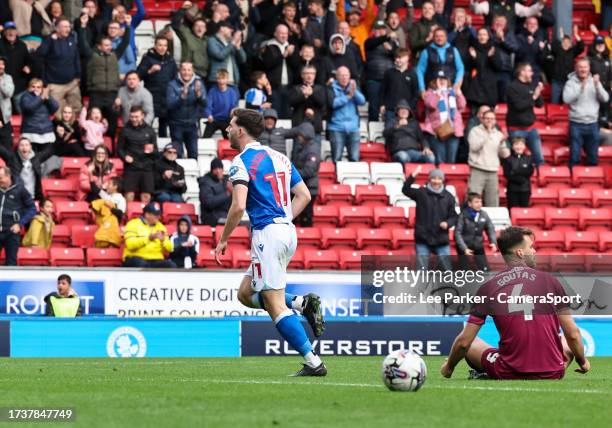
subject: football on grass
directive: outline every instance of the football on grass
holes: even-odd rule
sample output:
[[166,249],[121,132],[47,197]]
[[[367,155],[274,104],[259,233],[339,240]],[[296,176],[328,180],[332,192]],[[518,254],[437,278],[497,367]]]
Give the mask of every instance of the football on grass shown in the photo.
[[417,354],[409,350],[399,350],[391,353],[384,359],[382,366],[382,375],[383,381],[388,388],[393,391],[418,391],[422,386],[425,381],[427,374],[427,368],[422,358]]

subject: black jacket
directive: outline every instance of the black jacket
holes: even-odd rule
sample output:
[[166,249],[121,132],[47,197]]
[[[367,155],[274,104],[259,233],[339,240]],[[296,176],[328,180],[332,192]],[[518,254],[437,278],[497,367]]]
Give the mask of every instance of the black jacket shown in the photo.
[[291,84],[295,79],[295,74],[299,75],[299,72],[296,73],[296,67],[298,66],[297,51],[294,51],[294,53],[286,58],[284,58],[278,46],[274,44],[269,44],[263,49],[262,60],[263,68],[266,73],[272,88],[275,89],[279,88],[281,84],[283,65],[283,60],[285,61],[287,70],[288,84]]
[[[176,77],[178,71],[177,66],[172,55],[168,52],[162,56],[157,53],[152,47],[143,57],[137,69],[140,78],[144,81],[144,86],[152,93],[155,116],[165,118],[167,114],[166,93],[168,84]],[[162,68],[158,71],[150,74],[148,71],[152,66],[157,64]]]
[[10,187],[4,190],[0,189],[0,232],[9,230],[14,224],[18,224],[24,226],[29,223],[36,213],[36,207],[30,195],[18,178],[14,178],[13,183]]
[[552,43],[546,46],[548,51],[546,56],[547,60],[547,69],[550,62],[551,78],[559,82],[563,82],[567,81],[567,76],[574,71],[574,59],[581,54],[584,49],[584,44],[581,40],[571,48],[566,51],[561,48],[561,42],[556,38]]
[[[386,71],[394,67],[394,52],[400,46],[388,36],[383,36],[379,37],[368,38],[365,42],[366,64],[365,62],[366,72],[366,80],[382,81]],[[393,47],[389,50],[384,47],[384,43],[388,43]]]
[[[13,180],[15,183],[15,177],[19,177],[23,168],[23,160],[16,151],[14,152],[9,150],[5,147],[0,145],[0,158],[4,159],[6,164],[10,168],[13,175]],[[49,152],[41,157],[40,153],[36,155],[31,159],[32,166],[36,180],[35,187],[35,199],[39,200],[43,197],[41,184],[42,172],[41,164],[46,161],[49,157],[53,155],[53,152]]]
[[210,172],[198,179],[200,192],[199,196],[201,205],[201,215],[203,224],[212,226],[216,226],[220,218],[226,218],[232,199],[232,195],[227,193],[227,188],[228,176],[224,175],[223,180],[217,180]]
[[348,68],[350,72],[351,78],[359,82],[361,75],[358,59],[356,59],[361,57],[348,49],[347,49],[345,53],[340,55],[335,54],[331,54],[329,58],[332,64],[334,70],[342,66],[344,66]]
[[507,192],[531,192],[531,187],[530,178],[533,174],[534,170],[533,161],[531,155],[524,155],[518,156],[516,153],[512,152],[511,156],[501,160],[504,174],[507,181]]
[[468,54],[465,64],[465,81],[466,85],[465,94],[467,100],[476,105],[487,105],[493,107],[498,101],[496,72],[501,71],[502,65],[499,50],[495,49],[493,55],[489,57],[489,52],[493,45],[491,42],[484,45],[477,42],[473,46],[476,51],[476,59]]
[[[184,168],[175,161],[170,161],[163,156],[158,160],[156,161],[155,184],[155,189],[156,193],[165,192],[182,194],[186,192],[187,188],[185,179]],[[170,169],[173,173],[172,177],[168,179],[164,176],[164,172]]]
[[518,40],[511,30],[505,33],[503,41],[495,35],[495,33],[492,34],[491,38],[497,51],[500,56],[501,66],[501,71],[508,73],[512,72],[514,68],[512,55],[517,53],[519,46]]
[[508,85],[506,92],[507,102],[508,106],[507,121],[508,128],[513,127],[524,128],[532,126],[536,119],[534,111],[534,107],[543,107],[543,101],[541,96],[536,100],[533,99],[534,87],[533,83],[524,83],[516,79]]
[[298,85],[302,83],[301,72],[306,65],[313,65],[316,69],[316,76],[315,83],[322,85],[326,85],[328,80],[333,77],[335,69],[333,65],[327,56],[315,56],[311,61],[307,62],[301,58],[298,58],[295,65],[296,73],[294,73],[293,85]]
[[478,214],[478,219],[477,223],[472,217],[467,207],[461,211],[458,217],[454,232],[454,235],[457,248],[459,254],[464,254],[467,248],[478,251],[484,249],[483,240],[483,232],[487,233],[490,242],[496,244],[495,228],[487,213],[482,209]]
[[[137,171],[154,172],[155,165],[155,161],[157,154],[157,147],[155,131],[150,126],[145,123],[138,127],[134,128],[130,122],[123,127],[119,136],[117,148],[119,157],[124,161],[126,171]],[[124,158],[129,154],[133,159],[133,163],[127,163]],[[145,154],[145,149],[150,152]]]
[[393,111],[401,99],[407,101],[413,111],[416,111],[416,105],[419,98],[418,80],[414,69],[409,69],[401,73],[397,68],[393,67],[386,71],[383,78],[380,91],[381,99],[381,105],[385,106],[387,111]]
[[[530,64],[535,72],[540,72],[543,61],[545,52],[539,46],[540,42],[548,43],[547,35],[544,35],[540,32],[538,32],[531,34],[524,29],[517,37],[519,44],[519,50],[516,55],[516,63],[526,62]],[[533,43],[529,44],[527,39],[531,35],[534,39]]]
[[610,94],[610,85],[612,81],[612,62],[609,56],[609,52],[607,48],[604,50],[602,55],[599,55],[596,53],[594,43],[588,48],[588,54],[587,58],[589,61],[591,68],[591,75],[599,74],[601,83],[608,91]]
[[424,147],[428,147],[427,139],[424,138],[421,129],[417,120],[411,115],[408,120],[408,125],[398,126],[398,119],[393,120],[385,129],[383,133],[386,148],[389,154],[393,155],[397,152],[412,149],[422,151]]
[[26,90],[28,80],[32,77],[32,74],[25,74],[22,69],[26,66],[32,67],[32,59],[27,47],[23,41],[17,39],[14,44],[10,44],[4,36],[0,40],[0,56],[6,58],[6,68],[5,72],[12,77],[15,87],[14,95]]
[[306,99],[301,89],[301,85],[297,85],[292,87],[289,93],[289,105],[293,108],[292,125],[293,127],[300,125],[305,119],[305,111],[309,108],[314,111],[314,117],[310,119],[317,133],[321,133],[323,129],[322,126],[322,120],[325,114],[327,104],[326,99],[327,96],[325,87],[316,83],[313,87],[313,93]]
[[455,209],[455,198],[445,189],[440,193],[435,193],[423,186],[417,189],[410,186],[414,183],[414,177],[409,176],[406,181],[402,189],[403,194],[416,201],[416,212],[415,239],[416,243],[423,244],[433,247],[447,245],[449,244],[449,239],[448,230],[444,230],[440,227],[440,223],[444,221],[448,223],[448,229],[456,225],[457,215]]
[[314,200],[318,194],[319,182],[318,172],[321,159],[321,144],[313,140],[312,140],[305,144],[296,142],[296,148],[293,152],[292,160],[295,166],[302,177],[304,182],[308,188]]

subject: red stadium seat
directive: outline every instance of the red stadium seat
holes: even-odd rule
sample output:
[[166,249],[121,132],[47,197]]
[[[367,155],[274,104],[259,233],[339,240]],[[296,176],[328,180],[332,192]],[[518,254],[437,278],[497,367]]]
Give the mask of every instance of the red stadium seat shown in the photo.
[[[234,229],[231,235],[228,242],[228,246],[233,247],[240,247],[250,249],[250,236],[248,228],[244,226],[239,226]],[[215,245],[217,245],[222,235],[224,230],[224,226],[215,226]]]
[[597,232],[584,231],[569,231],[565,233],[565,248],[567,251],[582,250],[590,250],[597,251],[599,246],[599,237]]
[[599,161],[601,164],[612,163],[612,146],[600,146],[598,149],[598,157]]
[[604,172],[603,168],[595,166],[574,166],[572,169],[572,182],[573,186],[584,187],[585,185],[589,185],[594,186],[599,188],[604,186],[605,179]]
[[49,252],[45,249],[33,247],[29,248],[25,247],[19,247],[17,254],[17,264],[20,266],[48,266],[50,261],[49,258]]
[[546,229],[565,230],[576,230],[578,223],[578,209],[574,207],[569,207],[565,208],[545,208],[545,225]]
[[345,270],[361,270],[362,265],[361,260],[362,256],[372,255],[369,251],[351,251],[345,250],[339,252],[339,261],[340,269]]
[[355,205],[371,206],[375,207],[380,206],[387,206],[389,202],[389,199],[387,195],[385,186],[381,185],[356,185],[355,190]]
[[114,169],[115,169],[118,176],[122,176],[124,171],[124,165],[123,161],[119,158],[112,158],[109,160],[113,163]]
[[64,157],[63,160],[62,165],[60,168],[60,173],[62,177],[75,176],[79,174],[82,166],[91,159],[87,157]]
[[372,208],[367,206],[350,206],[348,207],[339,207],[339,224],[342,226],[351,228],[372,227],[374,221]]
[[612,271],[612,254],[585,253],[585,259],[586,267],[588,272],[606,272],[608,273]]
[[75,200],[77,188],[75,181],[70,179],[62,179],[44,178],[41,180],[43,196],[56,200]]
[[338,269],[339,265],[339,260],[338,253],[333,250],[304,250],[304,263],[305,269],[334,270]]
[[193,223],[197,223],[197,217],[194,204],[188,203],[181,203],[165,202],[162,207],[162,221],[166,224],[170,223],[174,223],[181,217],[185,215],[189,216]]
[[568,131],[567,126],[557,124],[549,125],[544,124],[540,122],[536,122],[533,126],[537,129],[543,145],[558,144],[567,144],[568,136]]
[[360,160],[366,162],[387,162],[387,155],[384,144],[368,142],[369,143],[362,143],[360,146]]
[[466,182],[469,177],[470,173],[470,169],[469,165],[465,164],[441,164],[440,168],[443,172],[445,176],[445,180],[448,184],[448,182],[455,181]]
[[313,223],[318,226],[323,226],[327,225],[335,227],[338,223],[339,212],[337,206],[320,205],[315,205],[313,209]]
[[416,167],[421,166],[421,172],[416,178],[415,183],[423,185],[427,181],[430,171],[436,168],[434,164],[424,164],[410,163],[406,163],[404,166],[405,177],[410,176]]
[[507,116],[508,108],[507,104],[503,103],[499,103],[495,105],[494,111],[496,116],[496,120],[499,121],[505,121]]
[[563,188],[559,190],[559,207],[574,206],[587,206],[591,205],[592,197],[591,190],[578,188],[578,189]]
[[551,257],[551,267],[553,272],[584,272],[587,270],[586,267],[585,258],[584,254],[579,254],[573,253],[571,254],[556,254]]
[[353,196],[349,185],[341,184],[328,184],[324,185],[320,185],[319,190],[319,198],[322,204],[340,206],[344,206],[352,204],[353,200]]
[[352,249],[356,248],[357,244],[357,235],[355,230],[350,228],[321,228],[321,238],[322,248],[327,249],[331,248]]
[[330,161],[324,161],[320,163],[319,170],[319,181],[320,185],[323,184],[331,184],[336,183],[336,179],[335,164]]
[[391,230],[385,229],[359,229],[357,232],[357,240],[358,248],[370,250],[381,249],[390,249],[392,245],[392,235]]
[[543,188],[533,189],[531,194],[530,201],[530,206],[547,206],[556,205],[558,201],[559,190],[555,188]]
[[539,168],[540,177],[539,175],[539,185],[543,187],[547,186],[551,184],[556,184],[571,185],[571,177],[569,168],[565,166],[552,166],[542,165]]
[[232,252],[232,267],[236,269],[245,269],[251,266],[252,262],[251,251],[244,249],[234,249]]
[[302,248],[308,247],[316,249],[320,248],[321,244],[321,232],[319,228],[313,227],[309,227],[305,228],[301,227],[297,227],[296,231],[298,239],[298,246]]
[[89,208],[89,204],[84,201],[60,201],[55,201],[55,210],[57,221],[64,224],[71,225],[88,224],[90,219]]
[[79,267],[85,265],[84,250],[80,248],[50,248],[50,254],[51,266],[74,266]]
[[203,268],[220,269],[224,268],[228,269],[232,268],[233,263],[232,256],[232,250],[228,248],[223,255],[220,256],[221,265],[218,264],[215,259],[215,250],[212,248],[205,247],[207,248],[201,248],[197,258],[197,265]]
[[612,190],[606,189],[592,189],[592,205],[594,208],[607,207],[612,207]]
[[222,139],[218,141],[218,158],[221,159],[227,159],[232,160],[236,155],[237,157],[238,153],[235,149],[231,148],[230,140]]
[[612,231],[601,231],[603,232],[599,232],[599,251],[603,252],[607,252],[612,251]]
[[122,250],[118,248],[89,248],[86,250],[87,266],[92,267],[118,267],[122,266]]
[[534,113],[538,122],[545,122],[547,117],[546,106],[541,106],[543,107],[534,107]]
[[545,224],[544,210],[538,207],[530,208],[523,208],[515,207],[511,209],[511,221],[513,225],[522,226],[533,226],[537,227],[544,228]]
[[398,249],[408,247],[414,247],[414,229],[392,229],[392,249]]
[[205,225],[193,225],[191,231],[191,233],[196,236],[200,240],[200,245],[213,246],[214,242],[213,230],[211,226]]
[[409,223],[409,219],[406,215],[404,208],[400,207],[374,207],[374,224],[376,227],[389,228],[394,229],[399,227],[400,228],[408,227]]
[[52,240],[52,247],[68,247],[71,243],[71,229],[68,225],[56,224],[53,229]]
[[563,146],[557,148],[553,150],[553,164],[556,165],[567,165],[569,161],[570,154],[570,150],[568,146]]
[[289,265],[288,264],[288,269],[304,269],[304,249],[302,248],[297,248],[296,252],[295,253],[291,259]]
[[579,212],[579,230],[597,230],[606,231],[610,230],[610,225],[612,222],[612,209],[608,208],[582,208]]
[[139,217],[143,215],[143,210],[146,204],[143,203],[138,201],[134,201],[130,202],[127,202],[126,215],[128,220],[130,220],[136,217]]
[[408,256],[412,256],[416,254],[415,250],[414,245],[413,246],[404,248],[400,250],[376,250],[372,252],[373,255],[378,256],[400,256],[404,257]]
[[85,248],[89,248],[94,247],[95,241],[95,233],[97,232],[98,226],[94,225],[76,225],[72,227],[71,238],[72,246],[76,247]]
[[534,245],[537,250],[553,250],[562,251],[565,246],[565,231],[550,230],[552,231],[542,231],[536,232],[536,237]]

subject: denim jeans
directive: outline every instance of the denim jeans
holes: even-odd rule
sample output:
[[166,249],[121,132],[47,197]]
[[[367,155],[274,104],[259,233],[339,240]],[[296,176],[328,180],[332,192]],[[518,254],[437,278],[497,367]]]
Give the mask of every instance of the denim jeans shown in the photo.
[[428,269],[429,263],[429,259],[432,253],[438,255],[439,267],[443,270],[452,270],[452,266],[450,258],[450,244],[434,247],[424,244],[416,243],[416,248],[417,262],[416,269]]
[[581,151],[584,146],[586,156],[586,164],[593,166],[598,164],[599,131],[599,127],[598,123],[587,124],[583,124],[570,121],[570,160],[569,164],[570,168],[575,165],[579,165],[580,161]]
[[170,132],[171,140],[176,144],[177,154],[179,159],[183,157],[183,142],[187,149],[187,156],[193,159],[197,159],[198,155],[198,148],[197,144],[198,134],[198,128],[196,124],[185,125],[172,123],[170,126]]
[[531,155],[535,165],[538,166],[544,163],[542,152],[542,146],[540,137],[537,129],[533,128],[527,131],[521,130],[509,131],[509,136],[510,140],[516,137],[521,137],[526,139],[526,143],[531,153]]
[[334,162],[341,161],[345,146],[346,146],[349,160],[354,162],[359,161],[360,153],[360,135],[359,131],[354,132],[336,131],[329,131],[332,154]]
[[552,80],[551,85],[551,103],[554,104],[563,104],[562,97],[564,87],[565,83],[556,80]]
[[182,203],[184,202],[182,197],[181,194],[177,193],[164,192],[160,192],[155,195],[155,201],[159,202],[161,204],[166,203],[164,202]]
[[380,89],[382,85],[381,81],[373,80],[366,80],[366,93],[369,104],[368,111],[368,121],[379,121],[380,103]]
[[399,162],[403,164],[408,163],[435,163],[435,159],[434,155],[426,155],[421,151],[414,149],[410,149],[406,150],[401,150],[393,154],[392,157],[393,161]]
[[453,136],[445,141],[440,141],[434,136],[430,136],[430,146],[435,155],[435,164],[448,163],[455,163],[459,144],[459,139]]

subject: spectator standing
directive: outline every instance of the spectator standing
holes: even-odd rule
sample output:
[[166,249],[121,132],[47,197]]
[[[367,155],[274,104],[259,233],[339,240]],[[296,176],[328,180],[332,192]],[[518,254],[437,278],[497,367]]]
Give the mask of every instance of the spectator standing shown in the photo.
[[232,196],[232,187],[227,175],[224,175],[223,163],[220,159],[216,158],[211,161],[211,167],[209,172],[198,180],[200,192],[199,196],[200,198],[202,223],[213,227],[220,223],[224,223],[231,203]]
[[[311,45],[303,44],[299,51],[296,69],[302,71],[305,66],[311,65],[315,67],[317,71],[316,80],[316,84],[325,85],[331,80],[333,71],[333,65],[327,56],[316,56],[314,47]],[[294,84],[301,84],[301,75],[295,74]]]
[[316,83],[317,70],[314,65],[303,66],[301,73],[302,79],[302,83],[293,87],[289,94],[289,103],[293,111],[292,122],[292,126],[295,127],[307,120],[311,122],[314,127],[315,134],[314,139],[321,142],[321,134],[323,131],[322,120],[326,113],[327,101],[326,87]]
[[431,147],[436,157],[436,164],[445,163],[455,163],[460,138],[462,137],[464,128],[461,113],[466,106],[466,101],[459,87],[455,89],[449,87],[450,82],[444,71],[440,70],[430,85],[424,96],[424,101],[426,112],[425,125],[423,129],[428,135]]
[[307,6],[309,15],[301,20],[303,29],[302,36],[304,42],[315,47],[319,53],[323,53],[330,42],[331,37],[336,31],[338,24],[337,16],[333,10],[324,8],[324,0],[307,0]]
[[[18,31],[15,22],[10,21],[3,24],[4,28],[0,42],[0,56],[6,59],[6,68],[5,72],[12,77],[15,87],[14,94],[15,98],[25,91],[32,72],[32,58],[25,43],[18,38]],[[18,106],[18,100],[16,99],[14,104]]]
[[[136,57],[134,52],[129,45],[131,29],[128,27],[123,31],[120,23],[116,21],[111,21],[108,26],[108,37],[110,38],[113,50],[116,52],[120,77],[123,80],[128,73],[136,70]],[[128,47],[124,47],[126,43]]]
[[0,250],[4,247],[6,259],[5,266],[17,266],[17,254],[20,243],[20,235],[22,228],[29,223],[36,213],[36,208],[30,194],[22,184],[13,180],[11,170],[6,166],[0,168]]
[[590,63],[592,75],[600,75],[600,81],[609,94],[612,92],[611,88],[612,82],[612,60],[610,57],[610,52],[606,46],[605,39],[599,35],[595,37],[593,44],[588,49],[587,57]]
[[72,280],[70,276],[66,274],[61,274],[57,280],[57,292],[51,293],[44,297],[44,301],[46,305],[45,310],[45,315],[50,317],[67,318],[72,318],[82,316],[83,308],[79,297],[75,290],[71,286]]
[[591,75],[589,60],[583,59],[576,63],[575,72],[569,75],[563,91],[563,102],[569,105],[570,137],[570,168],[580,163],[581,150],[584,146],[587,165],[598,165],[599,133],[599,118],[600,104],[605,104],[609,102],[610,97],[601,81],[600,75]]
[[181,41],[181,62],[191,62],[194,66],[195,72],[204,82],[208,74],[209,63],[206,33],[207,27],[206,21],[202,17],[195,18],[191,24],[189,21],[191,15],[186,13],[186,6],[191,6],[191,2],[185,2],[182,8],[173,15],[172,22],[172,27],[177,33]]
[[414,69],[409,69],[409,52],[405,49],[400,49],[395,50],[395,67],[388,69],[385,73],[382,80],[380,89],[381,101],[381,106],[380,111],[384,118],[385,126],[396,117],[396,109],[397,103],[401,100],[406,101],[412,111],[416,111],[417,101],[419,97],[418,80]]
[[272,94],[272,89],[265,72],[261,71],[254,71],[252,77],[254,86],[246,91],[245,96],[245,104],[246,108],[256,110],[262,113],[265,109],[269,109],[273,106],[269,100]]
[[42,199],[40,203],[40,210],[38,214],[33,217],[27,232],[24,237],[22,243],[22,247],[31,247],[40,248],[48,250],[51,246],[52,243],[53,231],[55,224],[53,220],[53,213],[54,209],[53,202],[49,199]]
[[122,242],[121,235],[120,224],[127,207],[127,203],[121,192],[121,179],[117,177],[111,177],[108,182],[105,189],[99,192],[100,199],[92,200],[91,206],[96,218],[96,224],[98,228],[94,236],[95,240],[93,245],[97,248],[119,248]]
[[61,113],[59,119],[54,120],[53,125],[55,132],[56,140],[54,146],[54,153],[58,156],[66,156],[83,157],[88,156],[83,146],[82,140],[82,136],[79,124],[75,118],[75,115],[70,105],[66,104],[61,110]]
[[6,59],[0,57],[0,144],[11,150],[12,146],[12,128],[11,124],[12,108],[12,104],[11,97],[13,96],[15,88],[12,77],[6,73]]
[[506,146],[506,136],[496,127],[495,114],[492,110],[483,114],[483,124],[477,126],[471,130],[468,140],[469,144],[469,154],[468,163],[470,166],[470,176],[468,182],[468,188],[470,192],[480,195],[484,192],[484,198],[485,206],[490,207],[495,207],[499,206],[499,180],[497,175],[500,164],[499,157],[506,158],[509,154],[509,150]]
[[530,17],[526,19],[522,32],[518,35],[519,49],[516,56],[517,61],[530,64],[534,73],[533,80],[537,84],[541,79],[541,65],[543,62],[545,48],[548,42],[548,35],[539,31],[538,22],[537,17]]
[[313,223],[313,206],[318,194],[319,184],[318,174],[321,158],[321,146],[315,137],[315,129],[312,124],[308,122],[304,122],[297,127],[297,144],[292,156],[293,162],[309,190],[311,195],[311,200],[296,220],[302,227],[311,227]]
[[[343,37],[345,45],[345,50],[351,57],[355,59],[357,67],[356,75],[361,76],[363,72],[364,68],[364,60],[362,57],[361,49],[352,39],[350,32],[351,31],[348,23],[344,21],[338,22],[338,33]],[[330,71],[333,71],[338,66],[334,67],[335,66],[331,65]]]
[[455,226],[457,219],[455,208],[455,199],[444,187],[444,173],[438,169],[430,171],[427,184],[419,188],[412,188],[415,178],[422,171],[419,164],[406,181],[402,189],[402,193],[416,202],[415,240],[417,259],[417,269],[427,269],[429,257],[432,253],[437,254],[441,270],[451,270],[449,238],[449,229]]
[[100,109],[96,107],[92,107],[88,114],[87,110],[84,106],[79,117],[79,125],[83,130],[83,141],[86,155],[90,155],[98,145],[104,145],[104,135],[108,128],[108,121],[103,117]]
[[437,28],[433,34],[433,38],[434,42],[424,49],[419,57],[419,61],[417,65],[416,70],[420,91],[423,96],[426,89],[426,85],[438,76],[439,71],[443,71],[444,74],[452,83],[455,90],[459,89],[462,83],[464,74],[464,66],[459,51],[447,42],[447,34],[445,30],[441,28]]
[[231,111],[238,106],[240,95],[236,87],[232,85],[228,85],[229,74],[226,70],[218,69],[216,79],[216,85],[211,87],[207,97],[207,101],[203,116],[207,118],[207,122],[203,137],[210,138],[218,130],[222,131],[223,138],[229,137],[226,130],[229,125]]
[[21,136],[28,139],[37,153],[43,151],[50,156],[53,151],[53,144],[55,141],[55,136],[52,122],[50,118],[59,108],[59,104],[50,94],[49,88],[43,88],[43,82],[39,79],[32,79],[29,84],[28,91],[24,93],[20,99],[20,108],[23,115],[21,129]]
[[502,16],[507,20],[510,30],[514,32],[517,17],[530,17],[540,15],[544,6],[543,2],[537,1],[530,6],[526,6],[520,2],[509,0],[490,0],[479,2],[475,0],[470,0],[470,7],[475,14],[485,15],[485,22],[488,26],[498,16]]
[[183,203],[182,194],[187,190],[185,178],[184,169],[177,161],[177,149],[171,142],[165,146],[162,157],[156,161],[155,184],[155,200],[161,204],[168,202]]
[[506,96],[508,104],[507,123],[510,138],[519,137],[525,138],[534,160],[536,166],[543,164],[544,160],[542,153],[541,140],[537,129],[532,127],[536,119],[534,107],[543,107],[543,101],[541,95],[543,89],[543,85],[540,81],[536,86],[533,82],[533,71],[531,65],[524,63],[517,65],[517,77],[508,87],[506,91]]
[[381,100],[380,96],[383,79],[387,70],[394,69],[394,52],[399,48],[399,44],[396,33],[393,38],[387,34],[387,28],[384,21],[377,21],[374,25],[374,30],[372,36],[365,41],[366,63],[366,91],[369,104],[369,121],[378,121],[380,112]]
[[286,155],[286,139],[292,138],[296,136],[295,132],[295,128],[290,129],[280,128],[276,127],[278,116],[276,110],[272,109],[268,109],[263,112],[264,124],[264,130],[260,136],[259,141],[262,145],[266,145],[279,152]]
[[531,191],[531,184],[530,179],[534,172],[534,167],[531,155],[525,154],[526,145],[525,138],[520,137],[516,137],[512,140],[512,148],[510,156],[502,159],[502,165],[505,177],[507,181],[507,206],[510,211],[514,207],[528,207]]
[[167,255],[173,251],[173,245],[170,239],[166,228],[159,220],[161,213],[159,209],[153,202],[144,207],[142,217],[135,218],[129,221],[125,226],[124,237],[123,266],[127,267],[148,268],[175,268],[176,266],[172,260],[167,259]]
[[81,68],[77,37],[76,33],[72,32],[70,21],[62,16],[55,25],[55,32],[44,40],[36,52],[43,61],[43,79],[49,90],[50,95],[59,102],[60,107],[67,103],[73,107],[73,111],[79,111],[82,105],[79,81],[81,74]]
[[419,56],[424,49],[430,44],[433,39],[433,31],[439,27],[434,21],[435,12],[433,4],[429,1],[422,2],[421,13],[421,17],[417,22],[413,24],[410,30],[410,45],[415,57]]
[[141,107],[145,115],[144,120],[147,125],[152,125],[154,117],[154,106],[152,94],[147,89],[142,86],[138,73],[135,71],[130,71],[125,77],[125,85],[118,90],[117,97],[114,102],[114,108],[121,111],[122,119],[124,124],[128,122],[130,118],[132,107]]
[[403,163],[435,163],[434,153],[430,150],[428,142],[423,136],[420,126],[409,105],[405,100],[400,100],[396,107],[396,118],[391,121],[387,122],[383,135],[385,139],[385,146],[393,161]]
[[124,175],[124,187],[126,199],[129,202],[134,201],[136,193],[140,193],[140,200],[144,203],[149,203],[151,199],[151,195],[155,189],[155,161],[157,154],[156,134],[152,128],[144,122],[144,111],[140,106],[135,106],[131,109],[129,122],[125,125],[120,134],[117,149],[119,156],[125,164]]
[[30,51],[35,50],[41,45],[43,38],[51,34],[53,30],[53,24],[45,9],[50,4],[51,0],[36,1],[31,3],[26,1],[14,0],[9,0],[9,4],[20,39],[24,40]]
[[155,115],[158,119],[158,136],[165,139],[168,135],[168,111],[166,95],[168,85],[175,77],[178,71],[177,66],[168,48],[168,39],[157,35],[154,47],[147,52],[143,57],[137,69],[140,78],[144,83],[145,88],[152,94],[154,110]]
[[562,104],[562,96],[564,86],[569,74],[573,71],[575,58],[579,56],[584,50],[584,44],[580,37],[577,26],[574,29],[574,36],[576,39],[576,44],[572,46],[572,38],[568,35],[564,35],[563,28],[559,27],[560,39],[555,38],[552,43],[550,54],[551,54],[550,62],[551,68],[551,102],[554,104]]
[[195,235],[191,234],[192,222],[189,216],[184,215],[177,222],[177,227],[176,232],[171,235],[170,239],[174,250],[170,254],[170,258],[178,268],[190,269],[196,266],[197,257],[199,252],[200,243],[199,239]]
[[464,8],[456,8],[453,12],[453,22],[452,29],[448,34],[448,42],[455,47],[456,47],[461,56],[462,60],[465,64],[467,60],[468,50],[473,40],[477,38],[477,32],[471,25],[471,18],[470,20]]
[[347,14],[345,4],[345,2],[340,0],[337,4],[336,14],[339,22],[347,21],[350,28],[350,35],[352,39],[360,49],[361,58],[365,60],[366,54],[365,43],[369,36],[377,19],[377,9],[374,0],[367,0],[366,6],[363,11],[358,7],[354,7],[349,10]]
[[496,74],[502,67],[500,56],[492,41],[489,37],[489,31],[485,28],[480,28],[477,33],[477,37],[475,41],[468,49],[465,67],[467,77],[464,85],[466,98],[472,108],[472,112],[476,111],[480,106],[484,105],[494,108],[498,99]]
[[332,87],[334,94],[331,119],[327,128],[329,132],[333,158],[334,162],[341,161],[345,146],[347,149],[349,161],[355,162],[359,161],[360,151],[359,115],[358,110],[358,106],[365,104],[366,100],[364,96],[357,87],[356,81],[351,79],[351,75],[348,67],[340,66],[336,72],[336,79],[332,82]]
[[400,49],[407,49],[407,38],[413,21],[414,9],[413,5],[406,2],[407,9],[407,13],[402,20],[397,11],[389,8],[389,1],[383,1],[379,7],[379,16],[386,16],[386,23],[389,33],[396,33]]
[[501,68],[497,70],[496,77],[498,88],[498,98],[499,102],[506,102],[506,90],[513,78],[514,64],[514,58],[519,48],[518,40],[513,32],[508,29],[508,22],[506,16],[502,15],[497,15],[493,20],[491,32],[493,44],[500,57]]
[[491,251],[496,251],[497,247],[496,235],[494,226],[486,211],[482,210],[483,202],[481,196],[477,193],[470,192],[468,195],[467,206],[463,208],[458,217],[456,226],[454,230],[455,241],[460,261],[460,265],[469,269],[468,258],[473,256],[478,270],[488,270],[488,266],[487,259],[485,255],[483,233],[487,234]]
[[42,188],[41,184],[42,170],[42,165],[54,152],[48,151],[37,153],[33,150],[31,142],[26,138],[21,136],[17,145],[17,150],[13,152],[3,147],[0,147],[0,156],[4,159],[12,171],[13,181],[16,183],[20,178],[20,182],[33,199],[42,200]]
[[109,150],[103,145],[99,145],[94,149],[90,160],[81,167],[79,174],[79,188],[77,196],[77,200],[85,200],[90,202],[101,198],[101,192],[106,190],[111,179],[117,176],[115,166],[111,160]]
[[233,25],[228,21],[224,21],[219,24],[218,32],[212,37],[208,39],[207,50],[210,63],[210,67],[208,75],[208,83],[215,83],[216,79],[216,73],[218,69],[224,69],[228,71],[229,75],[228,83],[238,87],[240,82],[239,65],[244,64],[247,60],[245,51],[242,47],[242,35],[241,31],[233,31]]
[[186,146],[188,158],[197,159],[198,154],[197,145],[199,118],[203,117],[203,110],[206,104],[207,96],[204,82],[194,72],[192,63],[181,63],[178,76],[169,83],[166,96],[169,114],[168,121],[170,128],[170,133],[172,141],[177,145],[178,157],[183,158],[183,144]]
[[338,70],[336,69],[343,66],[348,68],[352,77],[356,80],[360,80],[361,74],[361,69],[359,65],[360,61],[360,56],[359,54],[347,49],[347,45],[345,37],[338,33],[333,35],[332,35],[329,47],[329,58],[333,69]]

